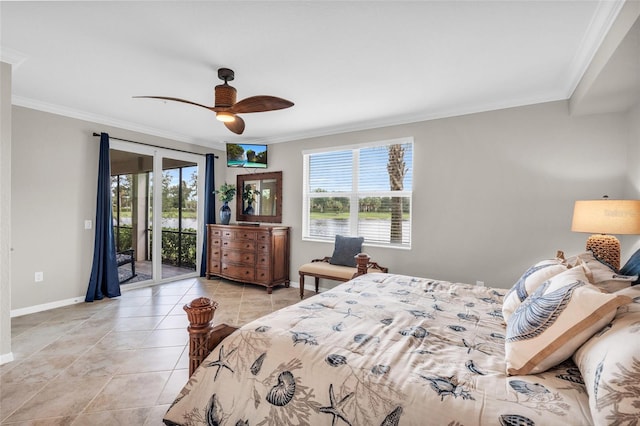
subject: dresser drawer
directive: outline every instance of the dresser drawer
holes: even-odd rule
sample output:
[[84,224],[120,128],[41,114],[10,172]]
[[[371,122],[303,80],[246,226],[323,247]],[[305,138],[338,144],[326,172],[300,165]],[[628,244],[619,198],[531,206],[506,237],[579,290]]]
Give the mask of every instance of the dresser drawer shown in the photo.
[[232,279],[236,279],[242,281],[248,281],[250,282],[254,280],[255,271],[255,267],[252,265],[248,267],[246,266],[240,266],[229,264],[223,262],[221,268],[221,272],[224,276]]
[[230,262],[241,263],[246,266],[250,266],[252,267],[255,263],[255,254],[252,252],[237,250],[228,249],[223,252],[222,257],[222,262]]
[[257,267],[268,268],[270,268],[269,267],[271,263],[271,257],[268,252],[258,252],[256,255],[255,263]]
[[212,248],[210,245],[208,253],[208,258],[214,260],[219,261],[220,259],[221,252],[221,248],[217,246],[213,246]]
[[208,242],[211,249],[220,247],[221,243],[221,241],[220,237],[211,237]]
[[265,252],[269,252],[271,248],[271,242],[269,241],[259,241],[255,244],[257,244],[257,250],[260,251]]
[[209,227],[209,235],[213,237],[221,237],[222,235],[222,230],[221,230],[217,228]]
[[212,274],[219,275],[221,271],[221,263],[217,260],[210,260],[208,264],[207,271],[208,274]]
[[230,249],[239,249],[251,251],[255,251],[256,241],[238,240],[223,240],[222,243],[223,250]]
[[222,230],[222,238],[229,240],[236,240],[238,239],[255,241],[257,238],[257,231],[253,231],[249,230],[246,231],[242,230],[236,230],[231,229],[227,230]]
[[259,267],[255,269],[255,275],[256,273],[255,281],[259,283],[268,284],[271,282],[271,275],[269,269],[261,268]]
[[253,230],[246,230],[248,231],[241,230],[237,231],[235,231],[235,237],[236,239],[255,240],[257,239],[257,231]]

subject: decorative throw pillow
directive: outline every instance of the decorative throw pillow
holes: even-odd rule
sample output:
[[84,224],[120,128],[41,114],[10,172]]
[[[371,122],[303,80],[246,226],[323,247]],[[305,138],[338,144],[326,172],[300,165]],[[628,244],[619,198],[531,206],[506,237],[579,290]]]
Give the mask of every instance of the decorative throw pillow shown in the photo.
[[508,321],[505,345],[507,373],[513,375],[535,374],[545,371],[572,356],[575,350],[612,320],[618,307],[632,301],[629,297],[606,293],[589,283],[583,266],[578,266],[553,277],[544,283],[517,308]]
[[363,237],[344,237],[340,235],[336,235],[335,240],[334,250],[329,264],[348,266],[353,267],[357,266],[355,256],[361,252],[364,239]]
[[563,263],[562,259],[557,258],[541,261],[532,266],[525,272],[504,297],[502,310],[504,318],[506,322],[520,304],[541,285],[546,281],[556,275],[560,274],[568,269]]
[[[632,275],[640,276],[640,249],[634,253],[626,263],[620,270],[620,274],[634,276]],[[633,285],[640,284],[640,277],[634,281]]]
[[640,409],[638,387],[640,380],[640,287],[631,287],[615,293],[632,298],[634,303],[620,307],[611,324],[592,337],[574,353],[573,359],[579,369],[584,380],[589,399],[590,412],[595,425],[627,424],[632,419],[636,419]]
[[567,263],[570,267],[579,265],[582,261],[588,267],[588,277],[590,282],[603,290],[611,293],[630,286],[638,279],[637,274],[631,274],[632,276],[616,272],[611,266],[595,257],[590,250],[567,259]]

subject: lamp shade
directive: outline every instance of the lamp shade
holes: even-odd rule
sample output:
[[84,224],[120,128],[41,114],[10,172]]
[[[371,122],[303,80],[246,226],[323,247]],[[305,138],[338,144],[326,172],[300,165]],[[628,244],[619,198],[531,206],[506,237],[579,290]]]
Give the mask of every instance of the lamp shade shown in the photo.
[[640,234],[640,200],[617,200],[602,199],[598,200],[584,200],[575,202],[571,231],[576,232],[607,234]]

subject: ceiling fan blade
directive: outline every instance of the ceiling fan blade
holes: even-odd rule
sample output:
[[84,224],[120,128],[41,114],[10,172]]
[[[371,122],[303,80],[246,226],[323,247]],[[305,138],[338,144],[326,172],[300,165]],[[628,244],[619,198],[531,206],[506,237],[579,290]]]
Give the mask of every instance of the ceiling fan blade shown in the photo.
[[246,98],[234,104],[230,109],[231,112],[236,113],[245,113],[262,112],[283,109],[288,108],[294,105],[294,103],[285,99],[273,96],[255,96]]
[[231,122],[224,122],[225,126],[231,131],[234,133],[238,134],[242,134],[245,128],[245,124],[244,120],[240,117],[239,116],[235,116],[235,120]]
[[184,103],[189,104],[200,107],[205,108],[209,110],[214,111],[214,107],[207,106],[183,99],[171,97],[157,96],[133,96],[133,98],[146,98],[155,99],[166,100]]

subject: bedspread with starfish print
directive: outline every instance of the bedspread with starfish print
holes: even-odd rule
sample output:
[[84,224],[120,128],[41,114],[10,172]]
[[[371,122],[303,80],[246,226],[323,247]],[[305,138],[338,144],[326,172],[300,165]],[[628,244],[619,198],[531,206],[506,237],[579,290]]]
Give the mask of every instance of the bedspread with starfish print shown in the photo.
[[167,425],[422,425],[587,425],[591,423],[588,398],[581,376],[571,361],[538,375],[506,376],[504,344],[505,326],[501,312],[502,299],[507,290],[481,287],[392,274],[367,274],[245,325],[222,342],[194,373],[165,416]]

